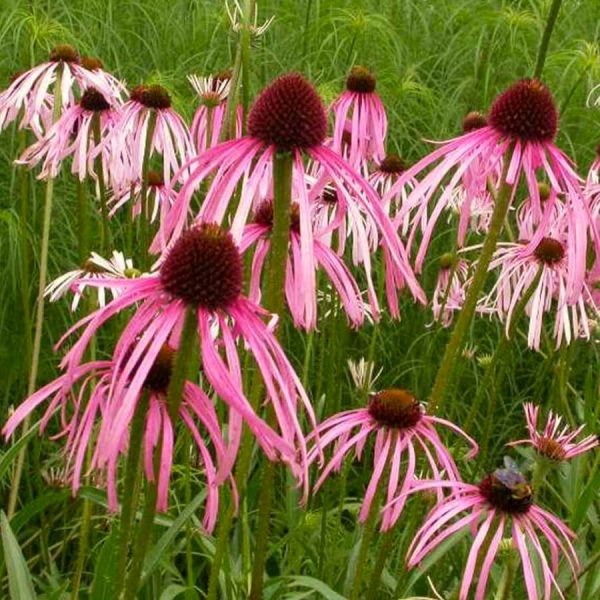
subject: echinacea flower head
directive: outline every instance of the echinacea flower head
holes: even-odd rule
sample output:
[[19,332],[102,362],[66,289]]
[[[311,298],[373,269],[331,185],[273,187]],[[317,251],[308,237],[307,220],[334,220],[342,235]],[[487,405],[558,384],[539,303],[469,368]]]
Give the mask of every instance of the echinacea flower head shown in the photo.
[[[205,77],[199,77],[193,74],[187,77],[199,97],[200,103],[194,115],[190,131],[192,139],[199,154],[209,148],[217,146],[221,138],[227,107],[227,99],[229,95],[232,75],[231,70],[227,69],[216,74]],[[238,105],[236,124],[236,137],[241,136],[242,126],[242,107]]]
[[[175,196],[175,192],[169,185],[165,183],[162,172],[150,169],[146,175],[146,200],[150,209],[149,222],[154,223],[160,215],[160,220],[164,220],[174,201]],[[113,216],[118,210],[125,206],[129,207],[132,217],[137,218],[142,212],[142,182],[138,181],[131,185],[125,186],[115,192],[108,201],[110,208],[109,216]]]
[[99,78],[99,80],[105,83],[102,89],[109,88],[114,92],[109,97],[112,103],[121,104],[123,97],[127,97],[127,90],[123,82],[118,79],[109,72],[105,70],[104,65],[102,60],[96,57],[88,56],[81,56],[80,63],[81,67],[91,72]]
[[[308,437],[315,442],[308,455],[309,463],[321,460],[326,447],[333,446],[333,455],[326,466],[321,465],[321,472],[314,488],[318,490],[331,473],[340,470],[344,460],[353,452],[359,461],[369,439],[373,442],[373,469],[358,518],[364,523],[370,513],[378,487],[382,486],[385,507],[382,511],[381,529],[386,530],[393,526],[403,510],[407,491],[418,481],[419,458],[423,461],[423,466],[437,478],[458,479],[458,473],[454,460],[438,435],[437,426],[444,426],[463,437],[471,447],[469,458],[478,452],[477,444],[470,437],[451,422],[425,413],[422,405],[411,392],[401,389],[388,389],[370,394],[367,407],[336,414],[326,420]],[[399,494],[402,500],[394,503]]]
[[80,56],[75,48],[67,44],[59,44],[50,52],[49,61],[24,72],[14,79],[11,84],[0,96],[0,131],[22,114],[20,128],[31,128],[38,134],[52,122],[47,119],[49,105],[54,106],[53,86],[60,71],[60,115],[74,103],[76,95],[80,95],[89,87],[95,88],[108,99],[116,100],[112,83],[102,74],[89,70],[81,65]]
[[[135,278],[143,275],[138,269],[134,268],[132,260],[119,251],[113,251],[111,258],[107,260],[93,251],[80,268],[66,272],[48,284],[44,292],[44,296],[49,297],[50,302],[55,302],[63,297],[69,292],[73,293],[71,308],[72,312],[76,310],[86,288],[86,281],[90,279],[102,280],[107,279]],[[106,290],[102,287],[98,287],[96,296],[97,304],[102,307],[106,305]],[[110,292],[113,298],[119,295],[119,288],[111,288]]]
[[554,223],[549,236],[543,237],[533,246],[530,242],[512,243],[502,243],[496,251],[489,267],[490,271],[499,270],[498,277],[491,291],[479,301],[479,309],[484,312],[495,312],[503,322],[508,336],[519,300],[527,293],[532,293],[524,308],[529,318],[528,345],[534,349],[539,349],[543,324],[546,315],[554,319],[554,336],[558,348],[563,341],[568,344],[577,337],[590,338],[588,310],[597,312],[589,285],[584,281],[580,294],[573,299],[568,294],[569,274],[574,267],[568,262],[573,255],[568,252],[569,240],[564,232],[565,219]]
[[44,136],[25,150],[16,163],[33,167],[43,161],[38,179],[56,178],[64,161],[68,158],[72,159],[71,171],[82,181],[89,175],[96,178],[96,159],[100,155],[105,173],[112,157],[104,141],[114,128],[119,118],[118,108],[110,104],[105,97],[95,88],[90,87],[85,90],[77,103],[66,109],[58,120],[49,128]]
[[[528,600],[538,600],[541,595],[536,570],[540,572],[544,598],[550,598],[553,586],[564,599],[556,579],[558,573],[560,558],[565,558],[576,579],[579,562],[571,541],[576,535],[554,515],[535,504],[531,486],[511,459],[505,458],[505,466],[488,475],[477,485],[456,481],[426,481],[418,483],[411,489],[410,493],[446,487],[452,492],[428,514],[423,525],[416,534],[409,549],[407,561],[409,568],[415,567],[444,541],[464,530],[471,529],[474,536],[464,571],[458,598],[464,600],[471,597],[475,600],[484,600],[492,566],[505,544],[505,534],[508,533],[519,556]],[[478,579],[473,597],[469,595],[477,575]],[[549,547],[550,559],[546,554],[543,543]]]
[[[308,269],[321,269],[337,293],[344,311],[350,323],[355,327],[362,326],[368,310],[354,276],[337,253],[315,235],[312,240],[314,262],[308,265],[304,265],[305,257],[301,250],[302,246],[299,207],[296,202],[291,206],[288,260],[286,265],[285,294],[288,308],[296,326],[309,330],[315,328],[318,302],[316,291],[311,295],[307,295],[307,287],[304,275]],[[253,222],[245,226],[240,245],[241,252],[253,248],[249,296],[251,300],[259,305],[261,297],[261,284],[265,262],[271,247],[271,236],[273,225],[273,203],[266,199],[255,212]]]
[[[324,145],[327,128],[327,118],[323,104],[312,85],[301,74],[291,73],[277,78],[259,94],[248,116],[248,136],[222,143],[190,161],[177,178],[184,181],[175,203],[153,244],[156,251],[178,236],[187,224],[192,196],[201,184],[211,177],[204,201],[195,217],[196,221],[221,223],[228,213],[235,188],[242,182],[239,202],[230,216],[233,239],[239,240],[251,214],[263,200],[269,199],[272,188],[272,166],[276,153],[290,153],[293,161],[292,196],[299,206],[300,246],[305,258],[303,275],[307,295],[313,296],[316,288],[313,245],[313,206],[317,198],[328,183],[335,191],[337,199],[335,214],[323,235],[339,227],[349,214],[353,216],[355,242],[358,258],[367,272],[371,272],[371,250],[380,244],[384,247],[389,276],[388,302],[397,302],[396,290],[406,285],[415,297],[424,302],[424,295],[411,269],[404,249],[376,194],[366,181],[337,154]],[[319,170],[318,180],[311,185],[307,181],[304,157],[310,158]],[[375,243],[370,239],[364,224],[363,214],[375,225]],[[308,315],[308,322],[314,322],[314,315]]]
[[[253,357],[264,384],[266,400],[272,405],[281,434],[276,436],[270,429],[265,431],[256,420],[248,424],[269,460],[282,459],[288,463],[299,480],[305,484],[305,443],[298,417],[298,403],[302,404],[310,420],[314,422],[312,407],[298,378],[270,328],[262,319],[271,316],[241,295],[243,284],[242,258],[230,234],[215,224],[201,224],[185,232],[161,260],[159,271],[137,279],[86,281],[88,285],[119,288],[121,294],[117,298],[80,321],[66,335],[84,327],[82,335],[65,356],[61,365],[70,372],[77,367],[90,340],[101,325],[113,315],[133,306],[137,307],[122,333],[115,349],[114,356],[118,374],[113,384],[113,394],[119,401],[110,434],[116,441],[122,437],[135,411],[140,390],[161,349],[176,332],[180,332],[187,314],[194,317],[199,341],[202,371],[217,395],[231,407],[229,428],[231,452],[229,456],[233,461],[241,436],[242,415],[248,414],[251,408],[242,388],[242,375],[237,343],[242,342],[249,356]],[[117,448],[111,446],[110,456],[115,456]]]
[[[384,106],[379,96],[376,92],[376,78],[370,70],[363,66],[356,66],[351,69],[346,81],[346,89],[334,102],[331,107],[335,122],[334,126],[333,145],[334,149],[342,154],[354,168],[358,169],[369,161],[381,162],[385,157],[385,139],[387,131],[387,118]],[[348,133],[347,144],[344,144],[344,132]]]
[[[5,424],[2,432],[8,439],[23,420],[45,401],[49,401],[40,425],[40,432],[44,431],[53,415],[60,414],[61,429],[52,439],[64,438],[65,465],[63,471],[75,494],[80,487],[82,475],[94,475],[106,484],[109,508],[114,511],[118,510],[117,493],[117,476],[120,457],[130,452],[131,422],[119,438],[114,437],[112,427],[120,401],[111,393],[113,380],[120,376],[114,361],[95,361],[80,365],[72,374],[62,375],[39,390],[23,402]],[[219,469],[228,462],[226,444],[213,403],[204,391],[190,380],[185,382],[176,421],[172,418],[167,405],[167,391],[171,377],[175,349],[166,343],[159,351],[137,395],[136,401],[143,418],[143,433],[142,440],[144,471],[147,480],[157,483],[157,510],[167,511],[169,485],[173,464],[173,451],[177,438],[177,422],[181,420],[191,435],[207,485],[206,507],[203,524],[208,533],[214,529],[219,508],[219,487],[228,478],[219,476]],[[157,470],[152,458],[158,447],[161,452]],[[92,456],[89,469],[84,472],[85,456]]]
[[[407,179],[435,164],[410,195],[407,210],[414,211],[409,248],[418,231],[423,232],[416,260],[416,271],[420,270],[439,217],[449,202],[458,185],[465,185],[463,176],[471,167],[475,167],[477,185],[466,185],[465,201],[481,190],[481,184],[489,178],[498,184],[498,172],[505,172],[505,183],[512,187],[512,203],[519,183],[524,182],[535,211],[539,214],[552,209],[552,203],[542,206],[537,182],[540,175],[547,179],[554,195],[563,194],[568,204],[570,271],[568,277],[568,294],[572,298],[580,292],[584,277],[588,230],[595,230],[582,194],[579,177],[575,172],[570,161],[554,143],[558,128],[558,113],[550,91],[543,83],[535,79],[526,79],[514,83],[494,100],[487,118],[487,123],[445,143],[407,170],[394,186],[403,186]],[[550,221],[543,218],[536,234],[540,238],[546,234],[544,228]],[[429,204],[447,178],[446,183],[433,208]],[[467,209],[460,219],[470,221]],[[396,192],[393,186],[388,195]]]
[[591,450],[599,445],[598,435],[592,434],[577,440],[584,428],[583,425],[573,429],[563,422],[563,418],[550,410],[543,429],[539,429],[540,407],[531,403],[525,403],[524,408],[529,438],[512,442],[507,445],[512,446],[525,444],[533,447],[538,454],[557,462],[566,461]]
[[454,313],[462,308],[466,294],[466,284],[470,271],[469,265],[467,261],[460,259],[451,253],[445,253],[440,257],[438,269],[438,276],[432,298],[432,309],[434,320],[439,322],[444,327],[448,327],[452,322]]
[[170,181],[173,174],[195,154],[188,128],[181,116],[172,107],[171,95],[162,85],[139,85],[131,91],[129,101],[123,105],[118,123],[111,136],[105,141],[113,157],[113,162],[119,170],[118,176],[113,178],[113,187],[118,188],[140,180],[142,176],[144,157],[147,152],[149,161],[158,156],[162,159],[164,181]]

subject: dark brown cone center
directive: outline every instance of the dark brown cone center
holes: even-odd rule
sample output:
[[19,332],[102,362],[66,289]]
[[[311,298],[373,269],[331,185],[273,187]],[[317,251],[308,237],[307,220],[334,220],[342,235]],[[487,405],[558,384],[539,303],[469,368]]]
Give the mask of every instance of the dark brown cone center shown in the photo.
[[418,401],[409,391],[401,389],[387,389],[370,395],[368,405],[368,413],[383,426],[403,429],[415,426],[419,422],[422,417],[423,413],[421,405]]
[[367,93],[374,93],[376,86],[376,79],[368,68],[361,66],[356,66],[351,69],[346,81],[346,87],[350,92]]
[[562,243],[554,238],[548,237],[544,237],[540,241],[534,252],[534,254],[538,260],[549,266],[552,266],[560,262],[565,257],[565,249]]
[[175,352],[169,345],[164,344],[159,351],[152,366],[149,371],[144,383],[145,388],[158,393],[166,393],[170,382]]
[[55,46],[50,53],[49,60],[52,62],[57,62],[61,61],[71,63],[79,63],[80,59],[79,55],[76,49],[72,46],[68,44],[60,44]]
[[479,491],[492,506],[506,513],[521,514],[528,511],[533,501],[533,492],[531,486],[525,482],[519,482],[509,486],[501,481],[497,475],[493,473],[486,476],[479,484]]

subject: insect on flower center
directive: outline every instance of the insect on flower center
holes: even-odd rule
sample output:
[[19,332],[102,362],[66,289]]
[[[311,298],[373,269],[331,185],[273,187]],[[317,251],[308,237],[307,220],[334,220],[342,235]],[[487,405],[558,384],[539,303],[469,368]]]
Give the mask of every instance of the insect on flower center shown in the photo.
[[250,136],[257,138],[270,145],[275,145],[278,150],[286,151],[296,149],[305,149],[320,145],[325,138],[327,131],[327,119],[324,105],[311,83],[298,73],[291,73],[277,78],[266,88],[259,95],[249,114],[248,121],[248,132]]
[[60,44],[55,46],[50,53],[49,60],[52,62],[58,62],[60,61],[70,63],[79,63],[80,59],[79,53],[77,51],[74,47],[68,44]]
[[164,185],[164,179],[162,173],[154,170],[149,170],[146,177],[147,182],[148,186],[154,186],[156,187]]
[[[273,225],[273,205],[271,201],[263,201],[254,214],[254,223],[262,225],[272,229]],[[300,233],[300,211],[298,203],[293,202],[290,211],[290,231],[296,233]]]
[[540,241],[534,252],[535,257],[540,261],[548,266],[552,266],[560,262],[565,257],[565,250],[563,244],[554,238],[548,237],[543,237]]
[[103,62],[99,58],[87,56],[81,56],[81,66],[87,70],[91,71],[102,70],[103,68]]
[[539,441],[537,445],[537,449],[539,453],[546,457],[556,461],[560,461],[565,460],[566,452],[563,446],[558,442],[552,438],[542,437]]
[[394,153],[390,153],[384,158],[379,165],[379,171],[388,174],[392,174],[397,175],[401,173],[406,169],[406,165],[400,156]]
[[110,105],[102,94],[94,88],[88,88],[81,97],[80,101],[80,105],[83,109],[94,112],[99,112],[111,109]]
[[500,470],[486,476],[479,484],[479,490],[482,495],[492,506],[502,511],[509,513],[520,514],[528,511],[533,501],[533,490],[527,481],[519,474],[515,474],[514,480],[510,480],[502,475],[506,471]]
[[525,79],[514,84],[496,98],[492,106],[489,117],[490,125],[497,131],[506,136],[524,141],[536,142],[543,142],[552,141],[557,133],[558,125],[558,115],[553,98],[546,86],[538,80],[532,79]]
[[418,423],[422,417],[423,412],[421,405],[418,401],[409,391],[401,389],[387,389],[370,395],[368,406],[368,413],[381,424],[385,426],[402,429],[412,427]]
[[160,269],[160,280],[165,290],[189,306],[202,308],[211,311],[225,309],[237,299],[242,291],[243,275],[242,261],[238,250],[230,234],[215,224],[202,224],[183,233],[170,250]]
[[464,118],[462,124],[462,129],[465,134],[484,127],[488,125],[487,119],[485,115],[477,111],[472,111],[467,114]]
[[166,89],[159,85],[152,85],[144,87],[139,96],[139,102],[148,108],[157,109],[155,110],[167,109],[171,107],[171,101],[170,96]]
[[171,376],[175,352],[169,345],[163,344],[158,353],[147,375],[144,383],[144,387],[149,390],[159,393],[166,393],[169,385]]
[[375,91],[376,85],[376,79],[368,68],[363,66],[356,66],[351,69],[345,84],[348,91],[362,93],[371,93]]

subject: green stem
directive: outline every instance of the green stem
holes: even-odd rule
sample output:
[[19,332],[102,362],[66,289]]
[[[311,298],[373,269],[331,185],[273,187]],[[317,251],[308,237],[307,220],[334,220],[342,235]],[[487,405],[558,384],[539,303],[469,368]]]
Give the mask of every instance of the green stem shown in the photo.
[[89,256],[90,249],[89,246],[89,211],[87,203],[87,197],[86,182],[77,179],[78,214],[78,231],[79,253],[79,258],[81,265]]
[[562,0],[553,0],[548,16],[541,43],[539,48],[536,65],[533,77],[534,79],[538,79],[541,77],[548,50],[549,43],[556,21],[562,2]]
[[[470,408],[469,414],[464,424],[465,431],[468,431],[473,423],[484,395],[491,389],[494,377],[496,365],[504,356],[510,347],[510,343],[514,336],[519,321],[524,312],[526,307],[539,284],[543,271],[543,267],[541,264],[533,280],[515,307],[507,335],[502,335],[487,367],[482,382],[478,385],[476,397]],[[493,417],[492,410],[487,410],[488,421],[491,421]],[[484,441],[488,436],[484,434]],[[487,427],[484,430],[489,434]]]
[[312,5],[312,0],[308,0],[306,8],[304,28],[303,37],[303,51],[302,55],[308,62],[308,49],[310,33],[309,26],[310,20],[310,16]]
[[120,522],[119,535],[119,550],[115,583],[115,597],[118,598],[122,590],[125,581],[129,544],[139,493],[139,482],[141,474],[140,463],[145,418],[148,408],[149,392],[145,391],[135,411],[131,426],[123,492],[123,499]]
[[[46,183],[46,188],[43,218],[38,291],[36,305],[36,313],[34,337],[31,358],[31,365],[28,384],[27,396],[32,395],[36,388],[41,346],[42,331],[44,316],[44,291],[46,286],[50,230],[54,184],[54,179],[49,178]],[[7,509],[7,516],[10,521],[15,512],[18,494],[26,452],[26,446],[19,451],[12,480]],[[62,102],[61,92],[62,72],[62,67],[57,69],[54,90],[54,104],[52,122],[56,122],[59,118]],[[28,416],[24,421],[22,427],[23,432],[27,431],[30,420]]]
[[[157,501],[159,473],[158,465],[162,451],[162,438],[157,445],[154,456],[155,468],[154,481],[148,483],[144,506],[128,577],[126,582],[124,599],[134,599],[138,589],[145,556],[150,544]],[[174,358],[172,370],[166,396],[166,402],[168,417],[175,426],[179,413],[179,409],[183,396],[184,387],[190,365],[189,357],[193,355],[195,345],[197,338],[197,320],[195,308],[187,307],[179,345]]]
[[[247,0],[244,13],[244,28],[242,29],[240,42],[241,52],[241,91],[243,114],[247,116],[250,102],[250,87],[249,83],[250,79],[250,60],[251,38],[250,25],[254,17],[256,6],[255,0]],[[236,115],[234,110],[232,116],[233,118],[231,124],[232,133],[231,137],[235,136]]]
[[141,185],[140,197],[141,199],[141,216],[140,214],[141,224],[140,230],[141,236],[141,263],[144,268],[148,268],[149,262],[150,228],[150,212],[148,204],[148,175],[152,142],[156,125],[156,121],[157,117],[156,112],[152,110],[149,117],[147,135],[142,162]]
[[504,570],[502,574],[500,583],[497,592],[495,600],[511,600],[518,564],[518,559],[514,556],[509,556],[505,561]]
[[543,487],[548,473],[551,467],[550,460],[543,456],[537,456],[534,465],[531,483],[532,487],[538,498]]
[[82,518],[75,574],[73,578],[73,582],[71,594],[71,600],[76,600],[79,598],[80,586],[89,544],[89,538],[92,512],[93,506],[91,500],[83,499]]
[[[285,309],[285,277],[290,233],[293,160],[293,155],[287,152],[276,152],[273,163],[273,224],[268,269],[269,276],[265,283],[264,307],[270,312],[278,315],[282,319]],[[263,467],[262,483],[259,498],[258,521],[250,600],[261,600],[263,596],[263,580],[269,534],[270,516],[273,497],[274,464],[266,460]],[[277,334],[281,336],[284,323],[280,323]]]
[[371,548],[371,544],[379,517],[379,510],[387,473],[387,468],[380,481],[374,496],[368,516],[363,528],[357,559],[355,565],[355,571],[349,598],[349,600],[359,600],[361,597],[361,587],[369,552]]
[[[98,183],[98,190],[101,209],[101,215],[102,219],[100,248],[103,254],[106,252],[106,244],[112,246],[111,233],[108,224],[107,194],[106,189],[104,171],[104,167],[101,153],[96,159],[95,169]],[[95,112],[92,121],[94,141],[97,147],[101,142],[101,131],[100,112]]]
[[365,600],[377,600],[381,577],[385,564],[393,549],[395,540],[394,529],[386,531],[377,552],[375,564],[371,576]]
[[474,316],[478,299],[487,278],[489,265],[492,259],[497,243],[510,203],[513,186],[506,183],[507,170],[511,160],[512,152],[512,147],[505,157],[505,163],[498,188],[498,192],[488,232],[481,250],[475,271],[462,308],[459,314],[453,331],[447,346],[435,379],[429,403],[429,413],[433,414],[440,409],[445,399],[457,361],[460,350]]

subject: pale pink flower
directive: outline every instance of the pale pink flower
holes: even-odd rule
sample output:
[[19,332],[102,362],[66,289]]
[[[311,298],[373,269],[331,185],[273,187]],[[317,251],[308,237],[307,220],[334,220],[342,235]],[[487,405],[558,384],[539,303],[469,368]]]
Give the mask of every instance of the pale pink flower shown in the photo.
[[549,232],[557,237],[544,237],[534,247],[529,243],[503,243],[499,245],[489,266],[489,271],[498,270],[498,276],[492,290],[478,302],[480,310],[494,312],[504,321],[507,335],[510,329],[515,309],[521,298],[534,283],[541,268],[541,276],[530,299],[526,304],[525,311],[529,318],[528,337],[528,345],[535,350],[539,349],[544,315],[554,316],[554,329],[553,333],[557,347],[564,341],[568,344],[576,337],[590,338],[588,306],[597,312],[587,283],[584,281],[580,294],[574,300],[568,296],[569,273],[573,267],[569,263],[568,241],[564,233],[564,227],[554,224],[555,229]]
[[[337,194],[336,215],[328,225],[329,231],[336,230],[349,214],[356,224],[355,239],[356,252],[366,271],[371,271],[371,245],[365,229],[360,224],[366,218],[375,225],[376,245],[383,245],[387,265],[388,301],[397,310],[396,290],[406,285],[417,299],[424,302],[424,295],[410,267],[404,248],[373,190],[364,179],[337,154],[323,144],[328,126],[326,114],[322,103],[311,84],[298,74],[288,74],[277,79],[259,95],[248,117],[248,136],[220,144],[190,161],[179,176],[183,183],[175,203],[152,246],[155,251],[176,237],[187,225],[192,197],[200,185],[210,179],[204,200],[195,218],[199,221],[221,223],[227,215],[235,189],[241,183],[241,193],[236,209],[231,216],[231,229],[234,239],[239,239],[251,213],[272,190],[272,165],[276,152],[290,152],[293,157],[293,197],[299,204],[301,252],[306,256],[304,278],[307,294],[313,296],[316,286],[314,270],[308,266],[314,263],[312,237],[312,212],[314,203],[326,185],[330,184]],[[318,181],[309,187],[303,158],[305,153],[321,170]]]
[[[479,449],[474,440],[451,422],[425,413],[422,406],[409,391],[399,389],[388,389],[370,395],[368,407],[339,413],[325,420],[309,437],[314,443],[308,454],[308,462],[322,461],[323,451],[333,444],[333,455],[326,466],[321,465],[322,470],[314,488],[315,492],[319,489],[331,473],[341,469],[344,459],[354,451],[355,457],[360,461],[368,440],[374,440],[373,471],[361,507],[359,519],[363,523],[368,517],[378,486],[385,486],[385,506],[382,512],[381,530],[386,530],[393,526],[403,510],[406,493],[417,480],[417,459],[420,454],[435,478],[457,479],[459,475],[452,456],[440,438],[436,426],[440,425],[448,428],[464,438],[472,446],[468,456],[473,457]],[[402,500],[390,504],[400,493]],[[389,473],[387,480],[382,476],[385,472]]]
[[[128,94],[125,84],[105,69],[102,61],[96,57],[82,56],[80,60],[81,67],[93,73],[103,84],[102,89],[106,90],[109,89],[113,92],[108,97],[113,104],[122,104],[123,100]],[[92,84],[83,85],[82,91],[83,91]]]
[[[306,258],[302,251],[299,208],[295,202],[291,210],[291,221],[289,247],[285,283],[285,294],[289,310],[296,326],[311,330],[316,326],[317,308],[317,295],[308,295],[303,275],[306,270],[304,263]],[[363,323],[367,310],[356,280],[339,256],[315,234],[312,239],[314,262],[308,267],[315,270],[322,269],[339,297],[344,311],[353,326],[358,327]],[[271,247],[270,236],[273,224],[273,209],[272,202],[265,200],[255,213],[253,222],[245,226],[240,245],[240,251],[244,252],[252,247],[253,253],[249,294],[249,299],[258,304],[261,298],[261,282],[266,259]]]
[[525,444],[530,445],[541,455],[556,461],[565,461],[587,452],[599,445],[598,435],[592,434],[577,441],[575,440],[584,429],[583,425],[572,430],[568,425],[563,425],[563,418],[550,410],[543,430],[538,430],[538,420],[540,407],[530,403],[525,403],[524,408],[529,438],[515,441],[508,444],[510,446]]
[[[118,411],[120,399],[112,394],[112,383],[119,375],[116,365],[113,361],[95,361],[84,364],[46,385],[23,402],[9,418],[2,431],[8,439],[19,425],[43,402],[50,400],[40,424],[40,432],[44,431],[51,417],[56,414],[60,415],[61,430],[50,439],[65,438],[65,472],[75,494],[80,488],[82,474],[99,474],[106,483],[109,510],[118,511],[117,492],[118,457],[128,454],[131,423],[119,437],[114,437],[112,430],[113,420]],[[144,472],[147,480],[158,483],[157,510],[166,512],[168,505],[168,494],[177,428],[170,415],[166,400],[175,349],[165,344],[160,349],[143,382],[142,387],[137,393],[136,402],[145,411],[142,443],[144,462]],[[213,531],[218,514],[220,485],[227,479],[218,475],[219,468],[228,462],[226,445],[213,403],[202,389],[190,381],[184,383],[183,396],[178,412],[178,419],[184,423],[194,442],[207,483],[206,507],[203,524],[208,533]],[[153,454],[160,444],[161,452],[158,470],[154,467]],[[108,437],[116,450],[115,454],[108,454],[104,445]],[[88,471],[84,471],[86,456],[89,452],[92,456]],[[210,444],[203,440],[207,434]]]
[[[190,130],[191,136],[198,154],[219,144],[221,139],[223,126],[227,109],[227,99],[230,89],[231,70],[226,70],[211,76],[201,78],[193,74],[187,77],[199,97],[200,104],[194,115]],[[236,130],[236,137],[241,136],[243,115],[241,105],[237,109]]]
[[[101,156],[104,173],[106,173],[112,158],[109,150],[103,142],[115,127],[119,117],[119,111],[107,101],[103,95],[94,88],[89,87],[84,92],[78,103],[66,109],[58,120],[49,128],[44,136],[25,150],[16,163],[26,165],[31,168],[43,161],[42,167],[38,176],[39,179],[53,178],[57,176],[64,161],[68,158],[72,158],[71,172],[77,175],[81,182],[89,175],[96,178],[96,158]],[[99,140],[96,139],[95,120],[99,121]]]
[[[387,131],[387,118],[384,106],[379,96],[375,91],[376,85],[376,79],[366,67],[356,66],[351,71],[346,81],[346,90],[333,102],[331,109],[334,115],[334,125],[333,148],[348,159],[349,164],[357,169],[369,161],[382,161],[385,157],[385,139]],[[348,132],[349,136],[344,139],[344,132]],[[343,148],[345,139],[349,146]]]
[[[149,170],[146,177],[147,181],[146,198],[150,213],[149,218],[150,222],[155,222],[159,216],[161,221],[165,218],[173,203],[175,196],[175,192],[170,185],[165,184],[162,173],[153,170]],[[108,202],[111,209],[109,215],[111,217],[120,209],[126,205],[131,205],[130,210],[133,217],[137,217],[141,214],[142,208],[142,184],[140,180],[132,185],[126,186],[115,192]]]
[[[125,257],[123,253],[118,251],[113,251],[112,257],[108,260],[93,252],[80,268],[64,273],[47,285],[43,295],[49,298],[50,302],[55,302],[63,297],[69,292],[73,293],[71,308],[72,312],[76,310],[87,286],[86,281],[95,279],[99,280],[112,279],[134,278],[142,275],[140,271],[134,268],[131,259]],[[106,305],[106,290],[102,287],[98,287],[96,297],[97,304],[102,307]],[[113,298],[117,297],[121,291],[117,288],[111,288],[110,291]]]
[[119,170],[124,169],[122,177],[113,178],[113,188],[118,189],[140,180],[142,176],[143,162],[151,120],[155,120],[151,138],[149,142],[149,160],[159,155],[162,162],[163,177],[164,181],[170,181],[173,173],[179,170],[195,153],[187,125],[179,114],[172,108],[170,95],[164,87],[157,85],[141,86],[132,89],[129,101],[123,105],[118,123],[112,134],[105,142]]
[[[552,204],[543,207],[539,195],[537,179],[539,170],[544,174],[555,194],[564,194],[568,207],[569,228],[567,250],[569,254],[568,294],[572,299],[580,293],[585,274],[588,229],[592,228],[596,237],[596,232],[581,190],[581,180],[574,170],[570,161],[553,142],[558,129],[558,116],[552,96],[546,87],[537,80],[520,80],[496,98],[491,108],[486,125],[447,142],[411,167],[401,176],[395,186],[402,186],[409,178],[436,164],[409,196],[409,206],[416,207],[409,249],[418,229],[422,231],[422,238],[416,260],[416,271],[420,271],[439,216],[448,204],[457,186],[463,183],[463,176],[472,168],[477,175],[473,190],[466,187],[467,195],[479,190],[489,177],[494,181],[508,158],[506,184],[513,186],[513,199],[520,181],[524,180],[535,210],[540,214]],[[548,233],[543,228],[550,221],[543,219],[530,243],[535,244]],[[447,182],[429,215],[429,203],[447,178]],[[461,219],[468,221],[469,215],[467,209]],[[393,187],[388,194],[396,192]]]
[[[549,599],[554,586],[561,598],[565,599],[556,580],[561,558],[566,560],[575,579],[579,568],[579,561],[571,541],[576,535],[554,515],[533,503],[533,490],[512,460],[506,458],[504,469],[498,469],[486,477],[477,485],[456,481],[425,481],[415,484],[408,493],[447,488],[452,492],[428,514],[423,525],[416,534],[409,548],[407,562],[409,569],[414,567],[446,540],[462,531],[470,529],[474,535],[465,568],[458,598],[462,600],[472,597],[476,600],[484,600],[489,597],[486,592],[492,566],[498,554],[505,532],[511,535],[513,544],[520,557],[528,600],[538,600],[541,594],[534,566],[534,560],[539,566],[544,599]],[[551,551],[549,559],[542,545],[544,540]],[[478,579],[473,596],[468,595],[477,576]]]
[[61,114],[74,103],[76,94],[80,94],[89,87],[93,87],[109,99],[114,98],[113,87],[103,75],[84,68],[80,63],[80,58],[76,49],[66,44],[60,44],[51,51],[48,62],[38,65],[16,77],[8,88],[0,96],[0,131],[22,113],[22,118],[18,127],[33,129],[39,136],[51,123],[51,118],[48,118],[54,98],[52,91],[59,69],[61,73]]
[[432,309],[434,320],[439,322],[444,327],[449,327],[453,319],[454,313],[462,308],[466,294],[466,284],[470,272],[470,268],[468,262],[462,259],[458,259],[454,256],[450,254],[443,254],[439,262],[438,276],[432,298]]
[[119,373],[113,384],[112,394],[120,400],[102,454],[109,460],[117,455],[118,449],[114,442],[123,436],[133,415],[143,383],[162,346],[182,327],[187,308],[193,309],[200,341],[202,372],[217,394],[232,407],[229,426],[230,446],[229,458],[232,463],[241,437],[242,415],[251,409],[242,387],[242,375],[237,343],[243,343],[246,351],[255,361],[264,383],[266,400],[272,405],[283,439],[255,427],[252,432],[270,460],[281,458],[290,464],[294,474],[306,485],[305,443],[298,417],[298,403],[301,402],[311,422],[315,420],[310,402],[298,378],[273,333],[262,319],[271,315],[246,299],[241,293],[243,282],[242,258],[229,233],[212,224],[202,224],[185,232],[172,247],[161,262],[158,272],[136,279],[86,281],[87,285],[120,289],[120,295],[105,306],[81,320],[65,334],[59,345],[76,330],[83,329],[82,334],[63,359],[61,366],[71,372],[80,364],[88,344],[100,327],[111,317],[133,306],[137,307],[122,333],[115,349],[114,360]]

